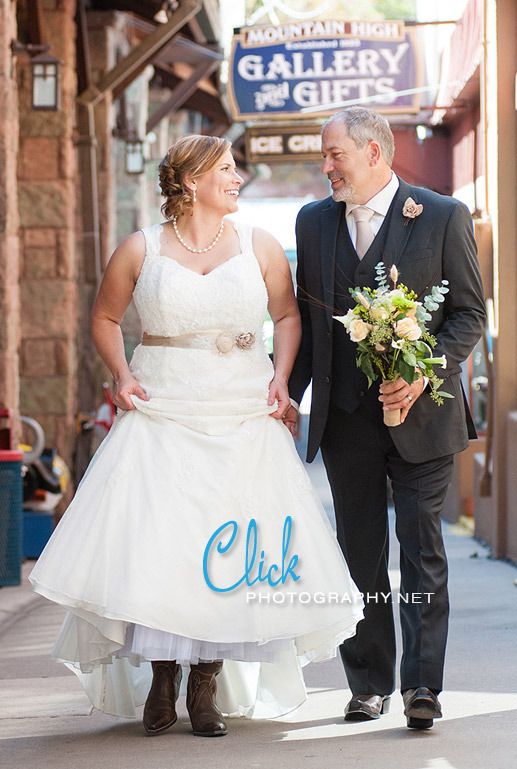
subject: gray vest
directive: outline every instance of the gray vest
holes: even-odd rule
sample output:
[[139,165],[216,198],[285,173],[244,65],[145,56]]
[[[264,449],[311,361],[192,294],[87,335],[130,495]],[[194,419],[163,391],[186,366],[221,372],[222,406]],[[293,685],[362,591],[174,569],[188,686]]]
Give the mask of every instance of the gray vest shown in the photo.
[[[342,325],[334,320],[332,360],[332,372],[331,401],[334,405],[350,413],[356,410],[361,403],[380,413],[381,407],[378,398],[378,382],[374,383],[369,391],[367,378],[355,365],[357,345],[353,343]],[[356,305],[349,292],[349,288],[367,286],[375,288],[375,265],[381,261],[391,218],[393,206],[393,201],[380,229],[362,260],[362,265],[368,267],[368,279],[359,285],[355,282],[354,274],[360,262],[350,237],[345,218],[345,204],[338,232],[335,266],[334,287],[334,302],[335,314],[344,314]]]

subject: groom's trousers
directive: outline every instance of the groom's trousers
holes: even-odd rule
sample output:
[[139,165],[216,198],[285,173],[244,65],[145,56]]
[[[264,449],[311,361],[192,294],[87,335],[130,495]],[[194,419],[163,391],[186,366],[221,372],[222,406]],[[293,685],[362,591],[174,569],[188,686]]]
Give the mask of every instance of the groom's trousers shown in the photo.
[[356,635],[342,643],[340,650],[349,685],[354,694],[389,694],[395,689],[395,667],[396,655],[392,597],[388,572],[389,533],[387,511],[387,476],[391,479],[396,518],[396,534],[400,544],[401,593],[392,595],[399,603],[403,645],[401,668],[401,690],[424,686],[441,692],[448,621],[447,563],[441,531],[440,515],[453,467],[453,455],[414,465],[400,456],[383,421],[381,403],[375,403],[369,393],[360,407],[351,414],[331,404],[321,449],[333,496],[338,539],[357,587],[364,596],[365,606],[364,619],[358,624]]

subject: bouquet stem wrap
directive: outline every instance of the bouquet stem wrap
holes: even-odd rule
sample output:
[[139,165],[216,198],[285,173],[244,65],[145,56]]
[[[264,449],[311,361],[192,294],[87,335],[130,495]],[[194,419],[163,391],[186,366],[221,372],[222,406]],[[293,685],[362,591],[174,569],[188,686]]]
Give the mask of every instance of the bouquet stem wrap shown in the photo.
[[[389,427],[395,427],[401,425],[401,409],[397,409],[395,410],[387,410],[383,411],[383,416],[384,424]],[[383,380],[383,384],[387,384],[388,382],[387,380]]]

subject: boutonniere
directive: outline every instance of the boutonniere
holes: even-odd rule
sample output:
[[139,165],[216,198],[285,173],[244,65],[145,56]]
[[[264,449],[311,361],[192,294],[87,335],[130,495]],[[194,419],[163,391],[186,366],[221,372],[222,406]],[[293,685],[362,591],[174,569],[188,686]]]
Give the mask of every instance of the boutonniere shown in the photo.
[[410,219],[414,219],[420,215],[423,210],[423,204],[418,204],[410,197],[408,197],[405,202],[403,208],[402,213],[405,218],[404,224],[406,227]]

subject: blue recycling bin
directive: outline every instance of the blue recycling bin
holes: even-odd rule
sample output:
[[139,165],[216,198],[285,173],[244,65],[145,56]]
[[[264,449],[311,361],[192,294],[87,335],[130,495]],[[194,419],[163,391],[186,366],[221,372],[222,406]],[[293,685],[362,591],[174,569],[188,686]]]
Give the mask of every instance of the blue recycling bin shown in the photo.
[[23,528],[22,506],[23,502],[22,477],[22,453],[14,450],[0,450],[0,586],[17,585],[21,583],[22,542]]
[[23,547],[22,554],[24,558],[37,559],[41,554],[52,534],[54,529],[54,512],[27,510],[23,510]]

